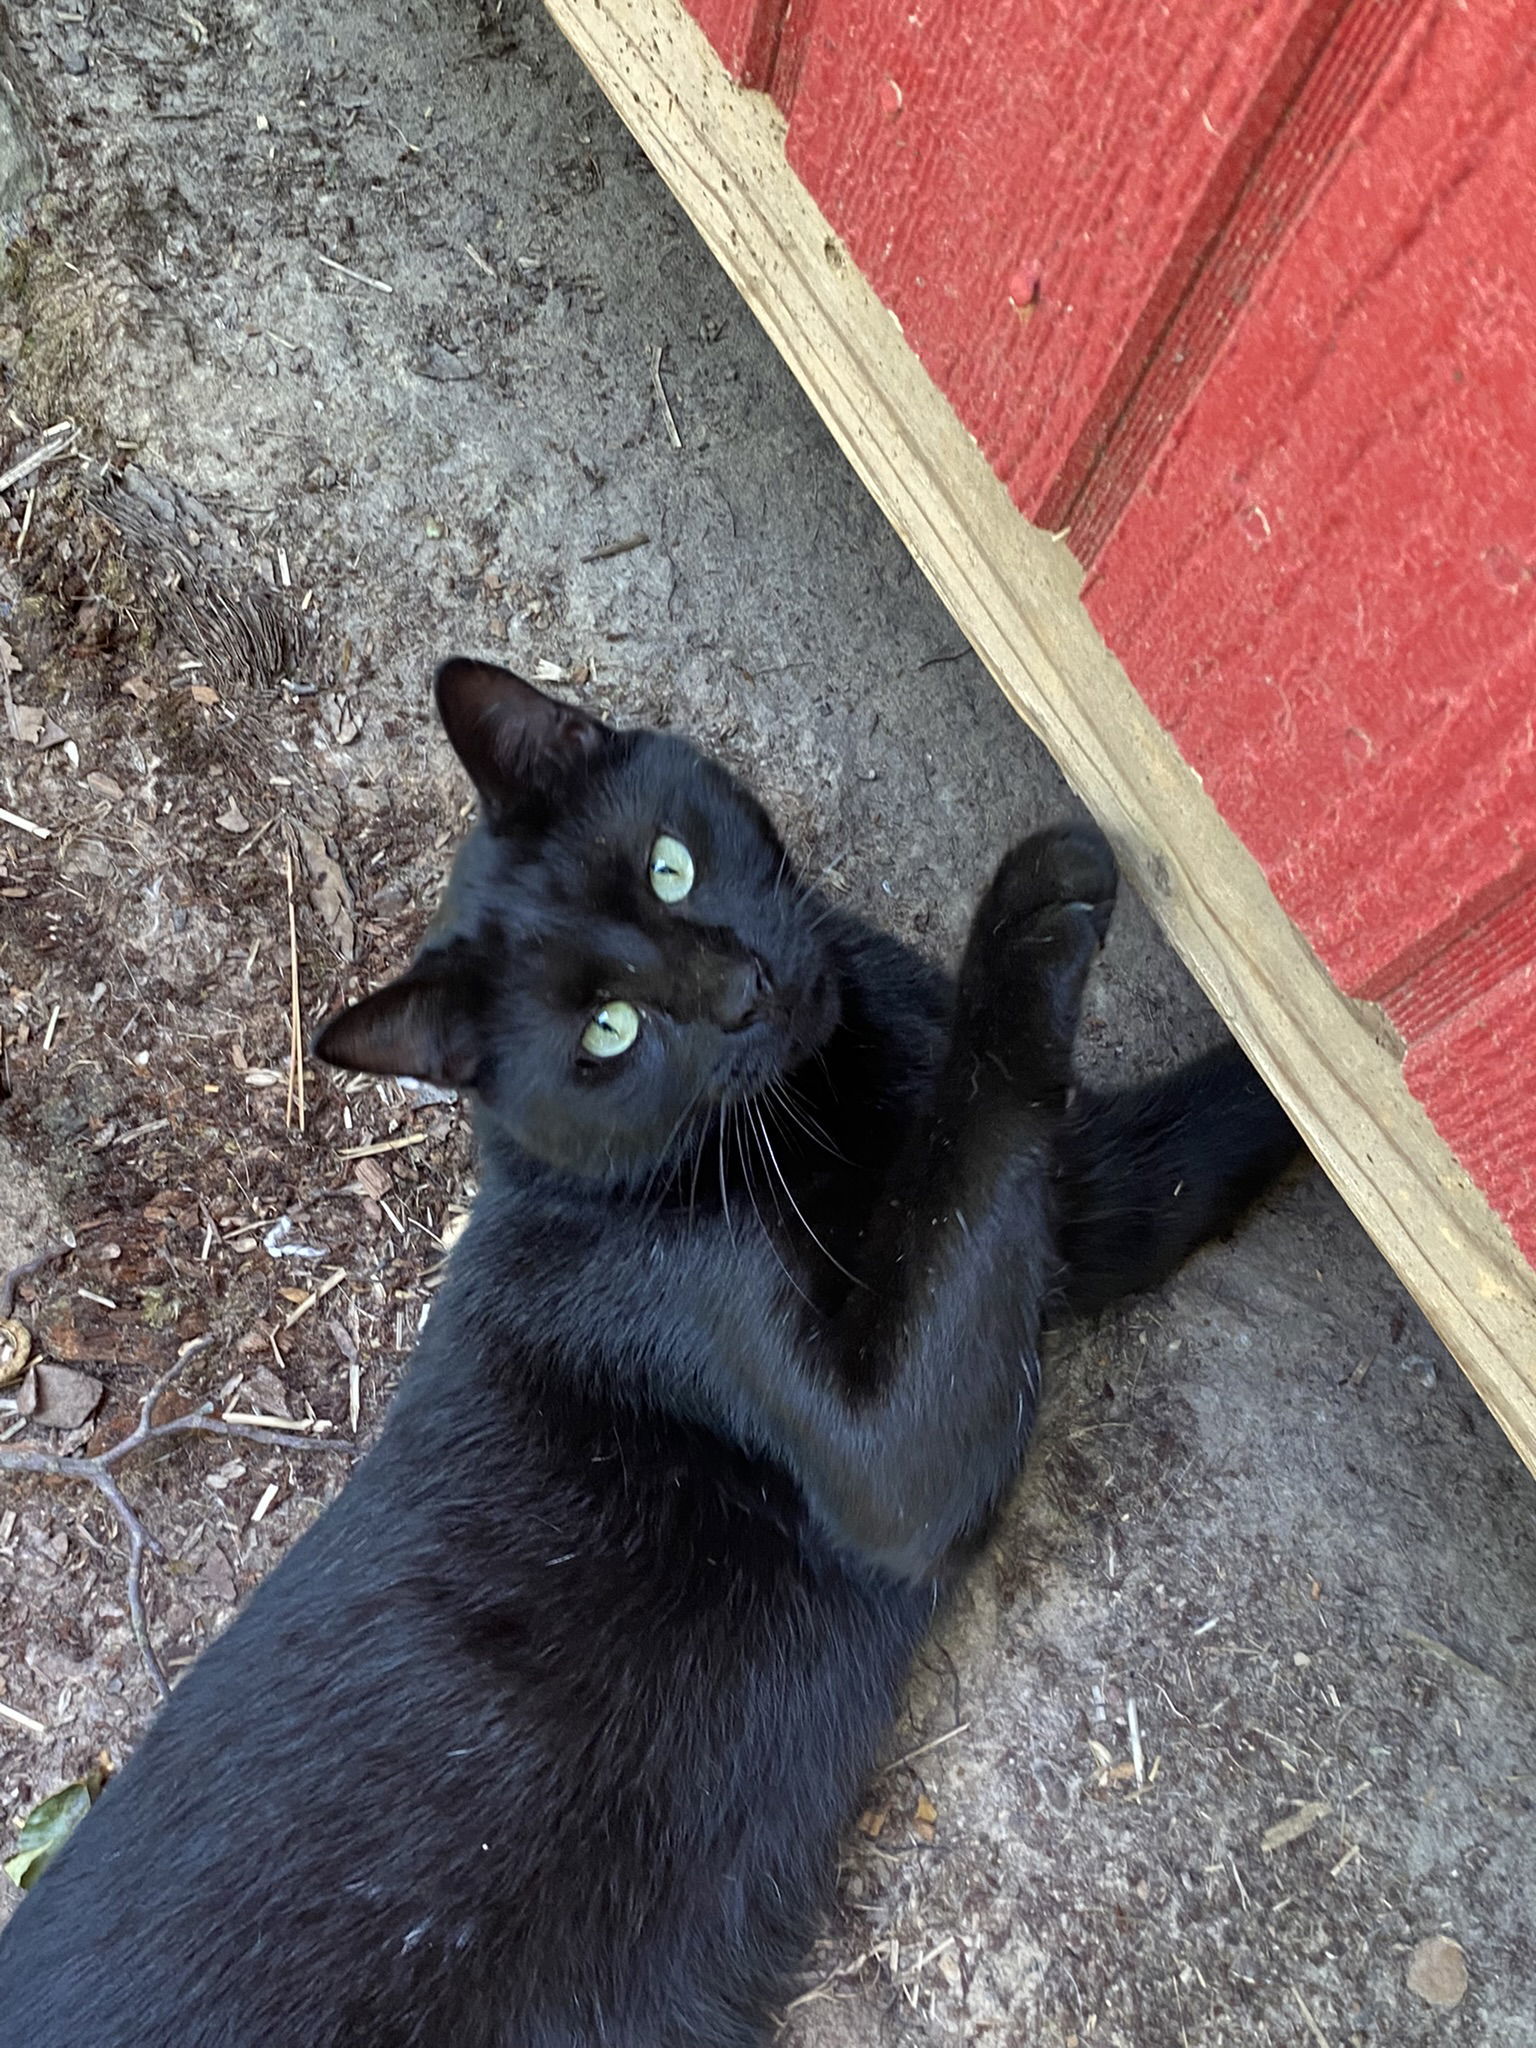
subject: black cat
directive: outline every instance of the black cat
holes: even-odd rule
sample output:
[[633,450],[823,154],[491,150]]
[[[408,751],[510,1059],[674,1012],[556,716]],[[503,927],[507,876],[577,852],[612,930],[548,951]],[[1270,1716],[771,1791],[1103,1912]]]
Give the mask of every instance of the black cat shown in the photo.
[[1076,825],[1035,835],[1008,855],[977,912],[957,984],[805,889],[757,802],[680,738],[610,729],[500,670],[456,660],[437,679],[442,721],[483,802],[433,929],[408,974],[328,1023],[315,1051],[341,1067],[428,1077],[473,1092],[483,1190],[381,1439],[344,1491],[194,1667],[0,1941],[0,2043],[12,2048],[735,2048],[763,2042],[812,1936],[844,1825],[947,1574],[980,1541],[1019,1467],[1036,1409],[1043,1318],[1153,1282],[1237,1213],[1297,1149],[1290,1125],[1233,1048],[1143,1090],[1105,1097],[1074,1089],[1070,1053],[1084,980],[1109,918],[1116,872],[1102,837]]

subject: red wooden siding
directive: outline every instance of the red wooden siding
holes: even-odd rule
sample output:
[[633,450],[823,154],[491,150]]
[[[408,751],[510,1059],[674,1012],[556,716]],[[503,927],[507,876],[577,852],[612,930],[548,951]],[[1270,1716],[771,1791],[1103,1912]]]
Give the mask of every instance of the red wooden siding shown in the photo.
[[1536,939],[1536,573],[1536,239],[1532,232],[1532,166],[1536,164],[1536,23],[1527,7],[1485,3],[1475,12],[1436,8],[1380,84],[1348,154],[1281,256],[1260,278],[1233,337],[1100,555],[1088,602],[1101,630],[1342,987],[1379,1000],[1409,1038],[1408,1082],[1531,1251],[1536,1251],[1536,1015],[1529,984]]
[[770,90],[789,116],[788,157],[1027,516],[1070,533],[1096,623],[1340,985],[1383,1006],[1407,1043],[1407,1080],[1536,1262],[1536,195],[1536,9],[1514,0],[977,0],[696,0],[694,10],[735,74]]
[[1184,295],[1192,268],[1270,120],[1273,72],[1294,67],[1291,44],[1307,45],[1339,2],[1190,0],[1175,34],[1164,10],[1137,0],[989,0],[989,5],[900,7],[869,0],[820,0],[792,112],[789,158],[1026,514],[1039,518],[1064,470],[1083,464],[1124,370],[1139,370],[1149,340]]
[[746,86],[765,90],[770,81],[779,40],[785,0],[689,0],[689,11],[702,28],[730,74]]

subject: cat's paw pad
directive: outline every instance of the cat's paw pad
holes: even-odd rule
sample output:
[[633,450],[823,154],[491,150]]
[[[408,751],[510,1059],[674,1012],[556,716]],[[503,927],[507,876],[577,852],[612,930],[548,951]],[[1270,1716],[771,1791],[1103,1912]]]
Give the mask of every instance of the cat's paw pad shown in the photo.
[[1087,923],[1098,944],[1105,939],[1115,899],[1119,871],[1106,837],[1092,824],[1068,823],[1035,833],[1012,849],[1001,864],[982,908],[999,936],[1011,927],[1011,935],[1044,937]]

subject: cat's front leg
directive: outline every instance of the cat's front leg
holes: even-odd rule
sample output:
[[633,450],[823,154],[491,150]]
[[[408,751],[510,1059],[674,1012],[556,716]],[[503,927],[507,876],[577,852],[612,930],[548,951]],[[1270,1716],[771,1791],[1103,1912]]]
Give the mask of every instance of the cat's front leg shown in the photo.
[[1113,855],[1097,830],[1072,825],[1035,835],[1008,854],[976,913],[958,980],[953,1035],[930,1116],[913,1132],[870,1223],[858,1284],[830,1332],[814,1400],[796,1382],[769,1393],[777,1447],[787,1453],[815,1512],[841,1544],[879,1568],[916,1580],[939,1571],[958,1544],[979,1531],[1016,1473],[1035,1416],[1042,1312],[1055,1258],[1049,1170],[1053,1138],[1065,1113],[1072,1080],[1071,1056],[1084,982],[1107,926],[1117,884]]

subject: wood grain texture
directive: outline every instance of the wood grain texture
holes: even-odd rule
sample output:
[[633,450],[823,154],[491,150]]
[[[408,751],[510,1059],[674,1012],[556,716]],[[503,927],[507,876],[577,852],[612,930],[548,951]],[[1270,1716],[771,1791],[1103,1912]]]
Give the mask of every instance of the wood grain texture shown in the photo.
[[[1536,239],[1531,226],[1531,165],[1536,162],[1536,20],[1524,0],[1484,0],[1465,12],[1450,0],[1431,9],[1380,85],[1346,155],[1281,257],[1263,273],[1225,352],[1100,559],[1088,607],[1143,693],[1344,989],[1382,1000],[1536,880],[1536,379]],[[1525,1122],[1522,1141],[1536,1160],[1536,1122]]]
[[792,109],[789,160],[1021,506],[1031,516],[1078,481],[1136,379],[1150,343],[1185,293],[1202,251],[1246,177],[1292,80],[1345,0],[1216,0],[1150,8],[1141,0],[1004,0],[929,9],[872,0],[818,0]]
[[550,10],[707,240],[980,655],[1110,833],[1128,875],[1307,1136],[1313,1150],[1422,1305],[1527,1462],[1536,1470],[1536,1275],[1405,1086],[1397,1053],[1363,1009],[1344,998],[1278,904],[1257,867],[1106,648],[1079,599],[1080,572],[1066,549],[1027,524],[783,158],[785,124],[768,101],[733,88],[677,0],[549,0]]

